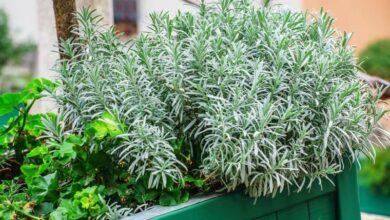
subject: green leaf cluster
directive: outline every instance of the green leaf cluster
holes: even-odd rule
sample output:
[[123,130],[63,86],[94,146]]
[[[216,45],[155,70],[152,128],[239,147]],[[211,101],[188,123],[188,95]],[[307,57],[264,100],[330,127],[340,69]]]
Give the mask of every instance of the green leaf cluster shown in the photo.
[[10,119],[6,125],[1,125],[0,130],[0,167],[7,164],[9,171],[0,175],[4,178],[8,178],[13,175],[20,173],[19,167],[23,162],[24,156],[26,152],[40,145],[41,143],[38,139],[42,133],[42,127],[41,118],[45,115],[43,114],[30,115],[29,113],[36,100],[40,99],[44,96],[43,92],[45,89],[52,91],[58,84],[55,83],[46,79],[36,79],[27,84],[25,89],[15,93],[6,93],[0,94],[0,116],[5,117],[12,114],[17,115]]
[[104,193],[104,187],[98,186],[93,186],[91,187],[87,187],[82,190],[75,193],[72,200],[62,200],[59,206],[55,211],[50,214],[50,219],[56,220],[67,219],[83,219],[87,218],[96,217],[105,212],[106,207],[104,203],[103,204],[98,195]]
[[92,137],[96,138],[97,140],[101,140],[105,138],[106,137],[114,138],[123,133],[124,125],[119,124],[119,123],[110,113],[106,112],[104,112],[99,119],[92,122],[87,125],[85,131],[86,135]]

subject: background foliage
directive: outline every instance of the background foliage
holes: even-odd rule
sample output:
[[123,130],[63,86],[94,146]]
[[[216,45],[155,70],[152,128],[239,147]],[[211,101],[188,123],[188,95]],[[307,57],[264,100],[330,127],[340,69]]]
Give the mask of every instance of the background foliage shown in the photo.
[[0,10],[0,49],[1,53],[0,58],[0,67],[4,66],[5,62],[6,62],[8,57],[12,54],[11,42],[11,38],[9,33],[8,20],[4,10]]
[[377,150],[377,156],[374,164],[366,160],[362,162],[362,168],[359,174],[361,178],[359,180],[364,184],[368,185],[371,190],[381,195],[390,196],[390,186],[389,188],[390,180],[389,176],[390,172],[390,149]]
[[362,68],[369,74],[380,77],[387,80],[390,80],[390,40],[382,40],[372,44],[365,49],[360,55],[360,60]]
[[1,76],[1,71],[5,64],[10,61],[19,62],[23,55],[27,52],[31,51],[35,46],[30,43],[24,43],[16,44],[12,39],[8,23],[8,18],[4,10],[0,8],[0,74]]

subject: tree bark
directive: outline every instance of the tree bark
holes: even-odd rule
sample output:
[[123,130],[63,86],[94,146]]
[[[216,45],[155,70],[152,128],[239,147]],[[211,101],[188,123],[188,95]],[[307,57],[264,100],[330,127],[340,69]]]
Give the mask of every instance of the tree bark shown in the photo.
[[[77,27],[77,21],[75,17],[75,13],[77,12],[76,7],[76,0],[53,0],[53,7],[54,11],[55,19],[57,34],[57,38],[59,43],[63,40],[67,40],[71,38],[75,38],[75,36],[72,32],[71,30],[73,27]],[[62,59],[66,59],[66,56],[60,52],[60,58]]]

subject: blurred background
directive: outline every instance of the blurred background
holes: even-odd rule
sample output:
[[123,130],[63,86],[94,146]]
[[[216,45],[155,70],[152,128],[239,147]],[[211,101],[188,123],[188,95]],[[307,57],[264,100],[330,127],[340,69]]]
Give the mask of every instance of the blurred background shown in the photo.
[[[57,40],[52,0],[0,0],[0,92],[20,90],[32,77],[44,77],[55,79],[57,74],[51,69],[58,58],[55,47]],[[293,11],[301,11],[318,12],[322,7],[335,18],[335,25],[339,30],[353,33],[351,46],[355,47],[357,60],[364,70],[361,75],[362,79],[374,86],[380,85],[389,86],[387,80],[390,80],[390,0],[384,0],[368,1],[364,0],[274,0],[273,2]],[[136,36],[140,33],[146,31],[149,24],[148,13],[155,11],[168,11],[172,14],[176,13],[178,9],[187,11],[196,10],[193,4],[197,4],[199,0],[76,0],[78,9],[85,6],[93,7],[104,18],[103,22],[108,25],[115,24],[118,31],[123,32],[125,38],[131,38]],[[378,155],[375,165],[362,159],[362,168],[359,175],[361,210],[365,212],[385,216],[390,216],[390,150],[378,150]],[[46,111],[54,108],[50,102],[41,102],[36,107],[35,111]],[[384,94],[382,105],[388,109],[389,95]],[[385,118],[382,122],[385,128],[390,131],[390,122]],[[364,219],[387,219],[383,217],[365,215]]]

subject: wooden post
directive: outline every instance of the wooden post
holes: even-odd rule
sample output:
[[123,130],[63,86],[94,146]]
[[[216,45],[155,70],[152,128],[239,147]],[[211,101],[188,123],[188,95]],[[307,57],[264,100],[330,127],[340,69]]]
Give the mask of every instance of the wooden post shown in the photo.
[[[53,0],[53,7],[54,11],[58,42],[61,42],[61,40],[66,40],[70,38],[75,37],[71,30],[73,26],[74,27],[77,27],[77,21],[75,17],[76,9],[76,0]],[[66,58],[63,54],[60,53],[61,60],[62,59]]]

